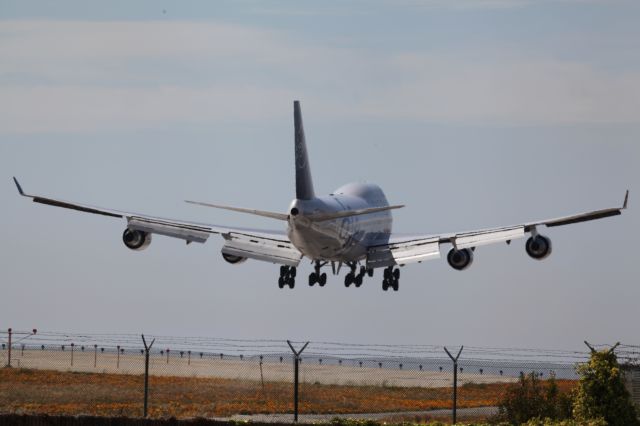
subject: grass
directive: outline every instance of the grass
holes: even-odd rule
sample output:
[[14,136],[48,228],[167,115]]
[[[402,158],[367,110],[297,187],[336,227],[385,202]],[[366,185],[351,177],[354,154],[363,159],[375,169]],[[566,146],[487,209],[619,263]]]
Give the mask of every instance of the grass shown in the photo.
[[[42,413],[57,415],[141,416],[143,402],[143,376],[96,373],[77,373],[41,370],[9,369],[0,369],[0,413]],[[291,413],[293,409],[293,388],[292,383],[266,382],[263,388],[260,382],[233,379],[150,376],[149,413],[151,417],[222,417],[237,414],[262,414]],[[452,388],[413,388],[382,386],[352,386],[303,383],[300,387],[300,414],[347,414],[371,412],[403,412],[450,408]],[[458,408],[495,406],[509,385],[505,384],[469,384],[458,387]],[[566,391],[575,385],[573,381],[557,380],[561,390]]]

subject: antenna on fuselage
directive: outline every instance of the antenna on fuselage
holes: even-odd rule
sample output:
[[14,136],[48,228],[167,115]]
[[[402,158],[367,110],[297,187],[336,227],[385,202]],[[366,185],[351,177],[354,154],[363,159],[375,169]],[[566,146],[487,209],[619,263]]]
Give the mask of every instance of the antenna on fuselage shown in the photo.
[[296,100],[294,103],[294,126],[295,148],[296,187],[296,199],[309,200],[315,198],[309,160],[307,150],[300,105],[300,102]]

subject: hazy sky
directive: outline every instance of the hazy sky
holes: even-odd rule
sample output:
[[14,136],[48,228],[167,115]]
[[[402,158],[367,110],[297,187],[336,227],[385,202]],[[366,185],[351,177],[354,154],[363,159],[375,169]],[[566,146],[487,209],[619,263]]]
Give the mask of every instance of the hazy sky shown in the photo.
[[[446,0],[321,2],[201,1],[39,1],[0,1],[0,242],[0,327],[82,332],[125,332],[232,337],[582,349],[582,341],[638,343],[637,314],[640,291],[638,270],[640,223],[636,201],[640,195],[640,3],[636,1],[524,0]],[[351,180],[381,184],[391,203],[405,203],[408,207],[394,213],[396,231],[440,233],[519,223],[621,204],[625,189],[631,189],[630,209],[621,217],[541,231],[553,239],[553,256],[541,263],[527,257],[523,242],[479,248],[469,271],[456,272],[443,260],[404,267],[399,293],[382,292],[380,272],[359,289],[343,287],[343,277],[330,277],[326,288],[307,287],[308,261],[303,262],[294,291],[277,289],[278,266],[252,261],[233,267],[220,258],[221,238],[213,235],[205,246],[157,236],[145,252],[130,252],[121,242],[124,221],[33,204],[18,196],[10,176],[17,175],[26,191],[101,206],[199,222],[278,229],[283,223],[183,204],[187,198],[284,212],[294,195],[292,100],[300,98],[317,193],[326,193]]]

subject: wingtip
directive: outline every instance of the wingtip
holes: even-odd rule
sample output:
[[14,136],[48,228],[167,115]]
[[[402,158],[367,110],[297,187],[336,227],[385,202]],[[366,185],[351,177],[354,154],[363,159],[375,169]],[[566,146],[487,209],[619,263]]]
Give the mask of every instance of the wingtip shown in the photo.
[[20,195],[24,196],[25,194],[21,186],[15,176],[14,175],[13,179],[18,191]]
[[625,196],[622,209],[627,209],[628,203],[629,194],[629,190],[626,190]]

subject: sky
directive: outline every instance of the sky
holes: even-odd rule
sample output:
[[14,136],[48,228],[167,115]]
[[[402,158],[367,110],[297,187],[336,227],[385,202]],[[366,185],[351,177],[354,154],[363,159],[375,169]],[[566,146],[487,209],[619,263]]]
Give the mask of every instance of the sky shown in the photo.
[[[583,342],[639,344],[636,320],[640,288],[637,264],[640,221],[634,201],[640,189],[640,3],[633,1],[575,0],[425,0],[325,2],[198,1],[0,1],[0,324],[0,328],[95,333],[119,333],[382,343],[583,349]],[[349,181],[378,183],[391,203],[408,205],[394,214],[394,231],[435,234],[514,224],[621,205],[626,188],[630,190],[629,208],[621,217],[541,231],[553,240],[553,255],[542,263],[527,257],[523,241],[479,248],[471,269],[455,272],[444,259],[404,267],[399,292],[382,292],[379,272],[359,289],[343,287],[343,277],[330,277],[324,289],[305,285],[312,266],[304,259],[294,291],[277,289],[278,266],[254,261],[232,266],[221,258],[222,238],[213,235],[204,246],[156,236],[147,251],[131,252],[121,242],[125,221],[30,203],[18,196],[11,177],[16,175],[27,192],[110,208],[207,223],[279,229],[281,222],[184,204],[185,198],[284,212],[294,196],[293,99],[300,99],[316,192],[327,193]]]

